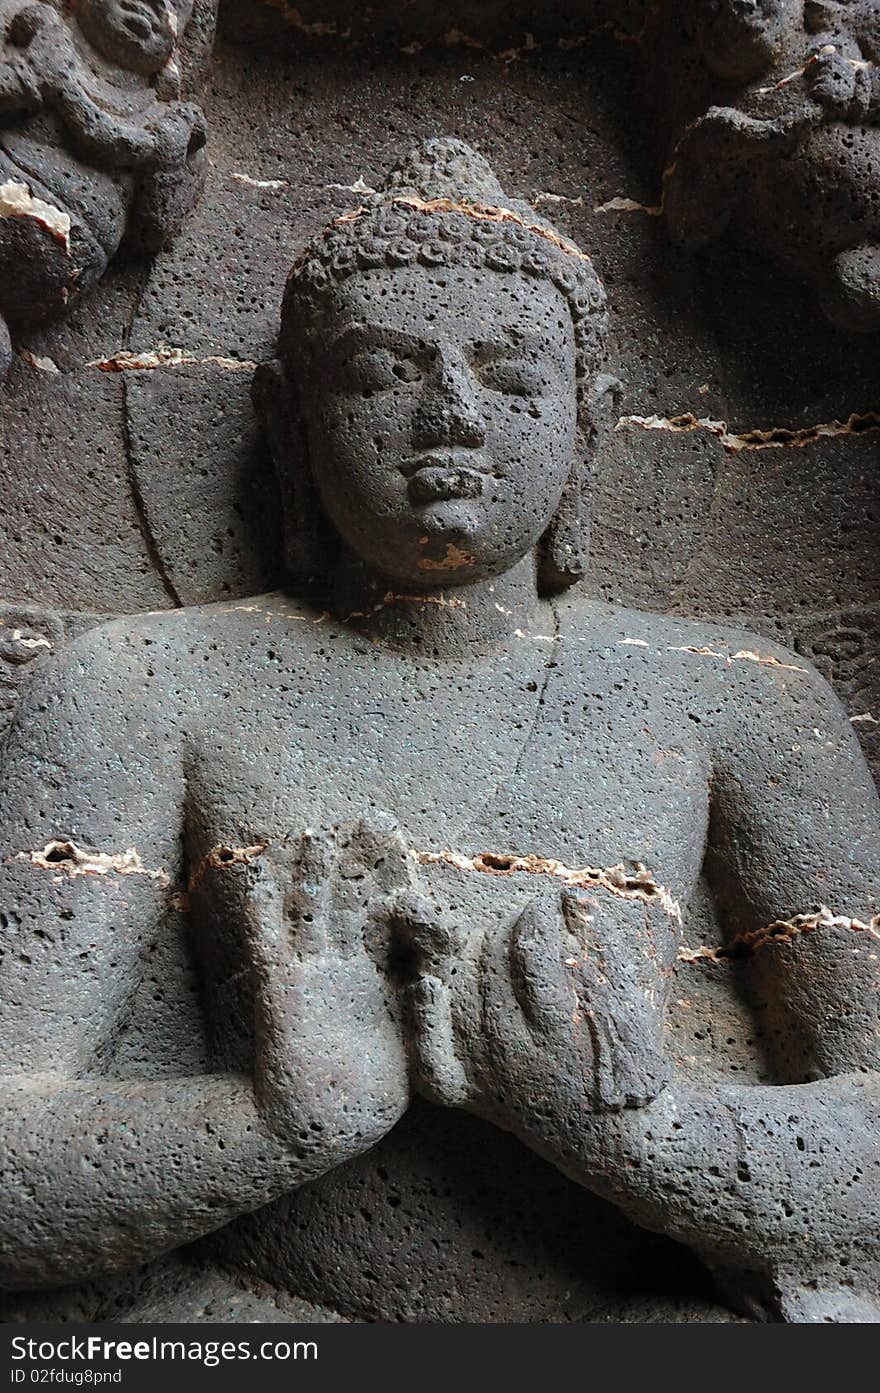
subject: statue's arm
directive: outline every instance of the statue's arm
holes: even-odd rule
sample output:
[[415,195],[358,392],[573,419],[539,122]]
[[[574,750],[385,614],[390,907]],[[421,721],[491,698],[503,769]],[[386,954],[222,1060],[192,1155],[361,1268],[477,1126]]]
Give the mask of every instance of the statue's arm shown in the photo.
[[155,102],[152,115],[145,119],[130,120],[106,110],[91,98],[87,90],[65,76],[55,87],[49,101],[57,110],[79,154],[86,159],[114,171],[130,170],[139,173],[159,168],[180,173],[184,168],[189,147],[193,141],[204,146],[205,128],[204,117],[199,107],[187,102]]
[[846,1297],[871,1302],[876,1283],[871,1268],[880,1255],[876,1170],[877,1139],[880,1134],[880,1074],[857,1072],[799,1085],[757,1086],[690,1081],[676,1068],[663,1087],[644,1103],[608,1106],[592,1085],[601,1048],[590,985],[578,968],[578,897],[567,892],[532,902],[514,922],[489,933],[475,959],[469,959],[442,928],[425,920],[416,924],[415,959],[420,978],[411,989],[409,1014],[414,1072],[420,1090],[434,1103],[463,1107],[508,1130],[576,1182],[618,1205],[633,1221],[691,1245],[743,1301],[751,1291],[759,1306],[788,1319],[819,1319],[837,1309],[835,1291],[844,1284]]
[[[129,1265],[176,1247],[273,1198],[340,1159],[332,1138],[314,1133],[300,1150],[272,1129],[252,1078],[225,1074],[137,1081],[113,1077],[113,1045],[143,971],[143,958],[180,875],[181,745],[178,719],[148,668],[149,647],[133,662],[132,643],[116,625],[71,647],[35,681],[12,729],[3,764],[0,844],[0,1283],[10,1289],[60,1284]],[[74,859],[85,849],[94,854],[92,869]],[[296,1114],[296,1091],[291,1083],[289,1112]]]
[[880,1060],[880,921],[874,922],[880,908],[880,800],[851,725],[833,691],[802,659],[787,657],[788,664],[804,670],[756,669],[751,702],[740,705],[725,739],[713,780],[710,844],[707,864],[733,949],[749,960],[749,974],[768,1043],[780,1074],[793,1082],[879,1066]]

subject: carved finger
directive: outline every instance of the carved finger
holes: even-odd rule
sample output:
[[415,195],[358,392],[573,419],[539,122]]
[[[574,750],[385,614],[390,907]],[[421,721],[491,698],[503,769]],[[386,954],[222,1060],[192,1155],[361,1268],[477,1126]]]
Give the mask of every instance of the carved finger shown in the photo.
[[569,890],[565,890],[560,897],[560,901],[564,923],[569,934],[582,949],[586,948],[587,929],[592,922],[593,916],[590,902],[583,896]]
[[464,947],[464,936],[426,896],[413,889],[406,889],[398,892],[387,901],[387,916],[391,925],[395,954],[406,961],[412,975],[427,975],[445,979]]
[[568,890],[562,895],[562,909],[572,948],[572,983],[577,997],[575,1038],[592,1104],[597,1111],[612,1111],[647,1105],[668,1081],[668,1069],[652,1038],[652,1017],[646,1014],[645,999],[619,953],[607,952],[592,942],[590,904]]
[[340,857],[340,875],[345,878],[367,878],[371,881],[381,878],[390,863],[395,866],[406,861],[406,849],[396,819],[390,814],[377,809],[371,809],[356,821]]
[[291,864],[285,904],[291,946],[302,954],[320,954],[328,948],[331,889],[337,854],[335,842],[331,833],[307,830],[299,839]]
[[667,1063],[657,1050],[645,1040],[641,1032],[629,1030],[625,1012],[619,1016],[584,1008],[582,1015],[588,1027],[592,1045],[592,1105],[598,1111],[615,1111],[646,1106],[659,1094],[669,1081],[671,1071]]
[[244,899],[244,932],[255,975],[258,997],[270,986],[283,972],[288,953],[288,936],[284,910],[284,896],[273,866],[266,858],[260,858],[247,867],[246,891]]
[[566,979],[562,959],[561,920],[558,897],[555,893],[549,893],[531,901],[521,913],[513,928],[509,944],[508,959],[511,983],[517,1000],[531,1026],[542,1031],[558,1029],[561,1022],[571,1020],[575,997]]
[[415,1084],[419,1091],[430,1100],[445,1106],[461,1106],[469,1099],[470,1091],[465,1071],[456,1054],[449,991],[443,982],[435,976],[425,976],[408,988],[405,1000],[408,1051]]

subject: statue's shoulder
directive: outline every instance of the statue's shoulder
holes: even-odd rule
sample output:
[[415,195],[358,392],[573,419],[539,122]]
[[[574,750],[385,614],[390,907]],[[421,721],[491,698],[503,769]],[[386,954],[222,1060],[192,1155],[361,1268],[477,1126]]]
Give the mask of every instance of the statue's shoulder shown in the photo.
[[692,653],[699,649],[747,649],[762,646],[773,653],[791,655],[779,644],[750,632],[712,621],[639,609],[604,601],[592,596],[570,592],[554,601],[560,636],[587,652],[621,648],[643,649],[655,655]]
[[69,656],[112,667],[132,662],[133,657],[150,648],[151,664],[173,669],[180,660],[187,662],[199,652],[223,652],[229,658],[246,648],[258,634],[275,635],[281,632],[305,635],[325,617],[317,608],[279,591],[256,596],[158,611],[150,611],[103,620],[81,634],[65,650]]
[[720,697],[723,705],[760,722],[803,702],[836,710],[840,705],[826,682],[806,658],[770,638],[730,625],[627,608],[578,595],[556,603],[559,636],[577,664],[614,663],[625,669],[626,683],[668,694],[678,692],[691,703],[702,696],[707,707]]
[[27,704],[36,707],[76,700],[81,706],[91,702],[106,713],[117,706],[131,707],[142,701],[155,718],[181,704],[184,712],[201,704],[200,697],[224,681],[235,691],[239,670],[252,666],[254,651],[284,641],[289,650],[292,638],[305,651],[322,615],[313,607],[299,604],[280,592],[260,596],[118,617],[97,622],[57,650],[27,687]]

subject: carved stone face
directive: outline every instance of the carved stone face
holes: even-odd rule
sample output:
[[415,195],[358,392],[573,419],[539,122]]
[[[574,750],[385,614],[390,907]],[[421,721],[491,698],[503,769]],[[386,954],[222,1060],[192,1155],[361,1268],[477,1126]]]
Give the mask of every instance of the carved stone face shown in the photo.
[[76,0],[74,12],[85,37],[103,57],[131,71],[150,76],[160,71],[171,57],[175,43],[174,23],[177,11],[165,0]]
[[576,421],[574,336],[566,302],[551,282],[486,269],[420,266],[352,274],[334,290],[300,385],[312,472],[327,516],[352,550],[378,570],[416,586],[462,584],[504,572],[534,548],[552,517],[573,464]]

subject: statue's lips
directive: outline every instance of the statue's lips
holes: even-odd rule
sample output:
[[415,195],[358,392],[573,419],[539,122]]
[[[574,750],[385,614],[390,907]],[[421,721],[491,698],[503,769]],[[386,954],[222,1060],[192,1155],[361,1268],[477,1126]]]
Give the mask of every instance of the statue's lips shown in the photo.
[[481,472],[467,467],[428,466],[421,469],[411,476],[408,482],[408,495],[413,504],[423,504],[442,500],[471,499],[479,497],[482,493],[485,475]]
[[480,467],[483,459],[479,450],[450,447],[425,452],[402,462],[400,468],[407,480],[410,501],[415,504],[425,504],[438,501],[477,498],[482,494],[487,471]]

